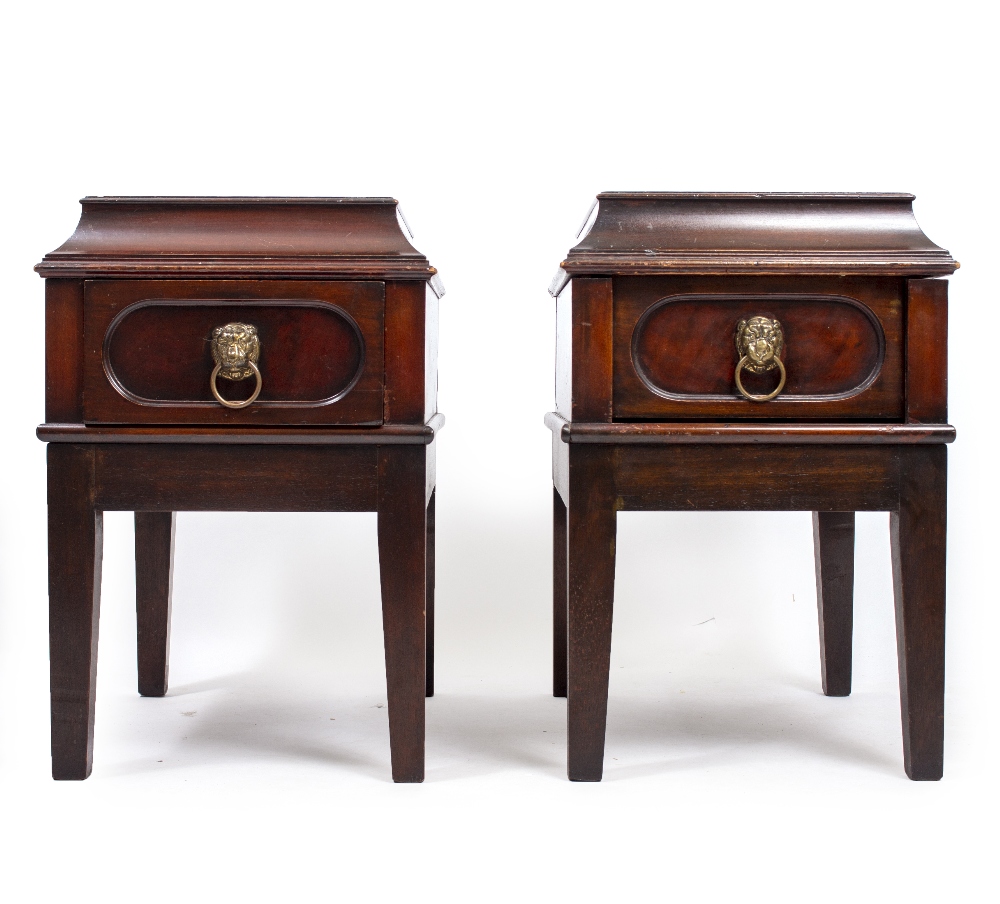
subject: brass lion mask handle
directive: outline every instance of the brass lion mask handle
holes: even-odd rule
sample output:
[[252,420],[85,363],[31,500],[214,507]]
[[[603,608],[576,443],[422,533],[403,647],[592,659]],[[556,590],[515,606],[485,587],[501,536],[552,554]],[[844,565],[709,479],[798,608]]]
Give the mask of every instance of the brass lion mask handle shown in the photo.
[[[253,403],[259,395],[262,387],[262,377],[257,365],[260,353],[260,344],[256,327],[245,323],[230,323],[212,330],[211,352],[215,365],[210,378],[210,385],[213,395],[219,403],[228,408],[235,409],[245,408]],[[230,401],[222,398],[217,387],[217,379],[221,377],[231,381],[239,381],[255,376],[256,386],[250,397],[242,401]]]
[[[784,341],[782,329],[778,320],[760,316],[755,316],[739,322],[736,332],[736,348],[740,358],[735,371],[735,380],[737,388],[743,397],[751,401],[760,402],[768,401],[776,397],[784,388],[786,380],[786,371],[781,359],[784,349]],[[780,371],[780,379],[776,388],[768,394],[753,394],[746,391],[741,380],[741,372],[745,370],[760,375],[776,368]]]

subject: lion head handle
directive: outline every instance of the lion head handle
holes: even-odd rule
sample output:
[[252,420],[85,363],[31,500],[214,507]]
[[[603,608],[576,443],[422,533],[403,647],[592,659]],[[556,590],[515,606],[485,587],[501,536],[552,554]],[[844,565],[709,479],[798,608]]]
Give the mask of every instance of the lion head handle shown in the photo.
[[253,376],[253,370],[249,367],[249,363],[257,363],[260,352],[260,344],[256,327],[245,323],[231,323],[213,329],[211,348],[213,359],[220,369],[218,374],[228,380],[242,380]]
[[784,341],[782,329],[778,320],[760,316],[755,316],[739,322],[736,333],[736,347],[740,358],[747,358],[746,369],[754,373],[762,374],[778,366],[775,359],[782,357]]

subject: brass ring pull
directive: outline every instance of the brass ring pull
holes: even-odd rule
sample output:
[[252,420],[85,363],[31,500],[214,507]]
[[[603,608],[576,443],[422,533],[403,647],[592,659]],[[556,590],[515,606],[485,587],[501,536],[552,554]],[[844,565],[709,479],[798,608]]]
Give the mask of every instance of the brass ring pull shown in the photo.
[[256,379],[256,385],[254,390],[250,397],[242,401],[230,401],[223,398],[218,391],[216,380],[222,370],[222,364],[217,364],[213,370],[210,380],[211,390],[216,399],[224,406],[231,409],[239,409],[247,407],[255,401],[259,395],[262,387],[262,379],[261,374],[257,366],[252,362],[248,362],[248,366],[251,370]]
[[[246,323],[231,323],[213,329],[211,349],[213,359],[216,363],[210,378],[210,388],[217,401],[224,406],[231,409],[239,409],[247,407],[255,401],[261,392],[262,384],[262,377],[256,363],[259,359],[260,345],[256,327]],[[242,401],[230,401],[223,398],[218,391],[217,380],[220,376],[226,380],[239,381],[254,376],[256,381],[256,386],[250,397]]]
[[747,365],[750,360],[749,356],[743,356],[737,365],[735,373],[735,379],[736,385],[740,393],[748,400],[758,402],[763,402],[768,401],[774,398],[781,392],[784,387],[786,379],[786,370],[779,357],[773,359],[780,370],[780,380],[778,385],[770,394],[752,394],[746,391],[742,384],[740,377],[741,370]]
[[[776,397],[784,388],[786,380],[786,369],[780,357],[784,349],[784,340],[782,328],[778,320],[760,316],[755,316],[738,323],[736,334],[736,348],[740,358],[735,370],[735,382],[738,390],[743,397],[753,402],[766,402]],[[763,374],[776,368],[780,370],[780,380],[777,387],[769,394],[753,394],[746,391],[741,380],[741,373],[744,369],[756,374]]]

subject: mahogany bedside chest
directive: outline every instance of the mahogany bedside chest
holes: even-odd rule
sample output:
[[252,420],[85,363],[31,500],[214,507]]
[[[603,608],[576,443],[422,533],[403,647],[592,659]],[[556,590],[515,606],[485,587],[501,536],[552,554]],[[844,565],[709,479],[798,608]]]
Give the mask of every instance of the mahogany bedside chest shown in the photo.
[[77,232],[35,268],[46,280],[46,419],[37,436],[48,443],[49,568],[52,764],[55,779],[84,779],[91,773],[104,510],[135,511],[139,693],[152,697],[166,694],[174,512],[178,511],[377,511],[392,773],[397,782],[421,782],[424,775],[424,697],[433,694],[434,438],[444,419],[436,410],[437,299],[444,293],[434,270],[403,236],[394,200],[386,198],[86,198]]
[[958,264],[923,234],[913,216],[911,194],[746,194],[610,193],[599,195],[593,225],[564,261],[549,291],[557,300],[557,410],[545,418],[553,434],[554,526],[554,694],[568,697],[568,773],[571,780],[598,781],[602,778],[611,645],[617,511],[637,510],[801,510],[813,512],[823,690],[827,695],[846,696],[851,689],[855,511],[890,511],[905,772],[913,780],[936,780],[942,776],[945,624],[946,446],[956,435],[947,422],[947,281]]

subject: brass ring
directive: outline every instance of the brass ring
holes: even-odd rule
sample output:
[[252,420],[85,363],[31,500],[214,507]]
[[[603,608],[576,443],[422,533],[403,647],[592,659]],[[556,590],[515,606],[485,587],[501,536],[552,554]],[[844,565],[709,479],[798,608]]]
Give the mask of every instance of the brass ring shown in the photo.
[[781,377],[778,385],[771,393],[764,395],[756,395],[748,393],[743,386],[740,377],[740,373],[746,363],[750,360],[748,356],[744,355],[740,360],[736,367],[735,378],[736,385],[739,391],[746,399],[756,402],[763,402],[768,401],[776,397],[783,390],[786,380],[786,370],[780,358],[775,356],[771,359],[776,363],[780,371]]
[[221,397],[218,391],[216,383],[222,365],[217,363],[210,377],[210,384],[212,392],[218,402],[224,406],[231,409],[239,409],[247,407],[256,400],[261,391],[262,385],[262,379],[260,371],[254,362],[248,360],[245,365],[251,368],[256,379],[256,386],[251,396],[247,400],[235,402],[227,400]]

